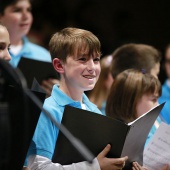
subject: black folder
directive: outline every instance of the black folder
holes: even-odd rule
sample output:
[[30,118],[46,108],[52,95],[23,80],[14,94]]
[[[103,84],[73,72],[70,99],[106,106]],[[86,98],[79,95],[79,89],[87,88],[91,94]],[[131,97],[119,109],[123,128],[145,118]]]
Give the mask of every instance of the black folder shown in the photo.
[[34,77],[41,85],[42,80],[49,78],[49,77],[59,79],[59,75],[55,70],[51,62],[45,62],[37,60],[34,60],[22,57],[18,65],[18,67],[22,72],[27,81],[28,86],[30,89],[33,82]]
[[[136,161],[142,165],[143,163],[143,151],[146,139],[151,128],[165,103],[162,103],[148,112],[144,115],[136,120],[130,125],[124,123],[115,119],[114,119],[85,110],[80,109],[69,106],[66,106],[64,112],[62,120],[62,124],[77,138],[83,142],[92,153],[96,156],[103,150],[105,146],[109,143],[112,145],[111,150],[107,156],[111,158],[118,158],[124,156],[128,156],[128,160],[124,169],[131,169],[131,162]],[[64,136],[61,132],[59,132],[58,141],[57,139],[55,151],[53,157],[53,162],[59,163],[63,165],[85,161]]]
[[[24,163],[29,145],[34,133],[39,117],[41,110],[41,108],[29,98],[25,92],[31,91],[27,87],[26,82],[25,84],[25,79],[19,69],[15,69],[6,61],[0,59],[0,79],[2,80],[0,84],[0,137],[1,135],[0,142],[0,169],[7,170],[15,169],[16,170],[21,170],[24,164]],[[38,83],[35,88],[33,86],[32,92],[41,100],[42,104],[45,100],[46,94],[40,91],[39,92]]]
[[[16,169],[21,170],[24,164],[27,152],[37,124],[41,110],[27,95],[23,93],[19,90],[14,87],[9,87],[9,101],[8,99],[9,105],[9,117],[10,127],[11,129],[9,134],[10,138],[10,143],[9,160],[9,164],[8,162],[9,169]],[[32,91],[41,101],[43,103],[45,99],[46,94],[41,92],[33,91]]]

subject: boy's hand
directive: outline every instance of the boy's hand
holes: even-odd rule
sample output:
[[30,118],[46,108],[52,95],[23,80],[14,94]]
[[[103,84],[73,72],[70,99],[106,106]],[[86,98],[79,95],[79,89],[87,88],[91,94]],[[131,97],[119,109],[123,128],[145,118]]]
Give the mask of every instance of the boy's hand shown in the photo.
[[128,158],[127,156],[122,158],[107,158],[106,156],[110,150],[111,149],[111,145],[109,143],[97,157],[101,170],[120,170],[125,166],[125,162]]
[[51,92],[54,84],[59,84],[59,80],[50,78],[46,80],[43,80],[41,85],[42,89],[46,92],[48,98],[51,94]]
[[133,162],[132,166],[133,164],[132,170],[149,170],[145,167],[140,166],[137,162]]

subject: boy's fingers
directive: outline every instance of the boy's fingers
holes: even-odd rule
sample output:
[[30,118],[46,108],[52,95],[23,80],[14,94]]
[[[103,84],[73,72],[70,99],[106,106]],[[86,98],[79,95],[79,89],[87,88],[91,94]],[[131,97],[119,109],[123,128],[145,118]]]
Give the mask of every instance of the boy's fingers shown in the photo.
[[99,153],[101,154],[97,155],[101,157],[106,157],[106,156],[110,150],[111,149],[111,145],[110,144],[106,144],[108,145],[104,148],[102,152]]

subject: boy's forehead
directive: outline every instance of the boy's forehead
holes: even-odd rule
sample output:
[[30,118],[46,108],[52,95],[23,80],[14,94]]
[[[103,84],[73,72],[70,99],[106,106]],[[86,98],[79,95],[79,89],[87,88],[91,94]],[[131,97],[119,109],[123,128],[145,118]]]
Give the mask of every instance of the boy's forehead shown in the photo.
[[73,53],[74,55],[87,54],[89,53],[89,48],[88,48],[85,46],[76,46],[75,48],[74,46]]
[[74,43],[70,49],[69,55],[74,56],[76,58],[83,55],[84,56],[89,57],[87,56],[91,57],[89,56],[96,57],[96,56],[100,57],[101,55],[100,49],[97,48],[99,47],[95,47],[97,46],[93,44],[93,45],[88,44],[86,41],[78,41]]
[[92,51],[88,50],[90,49],[79,49],[81,50],[77,50],[74,54],[75,57],[83,56],[86,57],[100,57],[100,53],[95,51],[96,50]]

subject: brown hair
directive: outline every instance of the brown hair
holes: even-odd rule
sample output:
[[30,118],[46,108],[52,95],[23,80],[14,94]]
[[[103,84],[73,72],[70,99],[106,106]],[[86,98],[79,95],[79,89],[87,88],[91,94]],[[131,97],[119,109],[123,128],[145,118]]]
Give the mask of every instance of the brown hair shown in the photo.
[[100,51],[101,45],[99,40],[92,32],[85,30],[77,28],[73,28],[70,27],[66,28],[65,28],[58,32],[53,35],[49,43],[49,48],[51,55],[53,61],[54,58],[58,58],[64,61],[66,61],[67,56],[69,55],[73,55],[77,52],[83,48],[88,49],[89,53],[89,55],[94,55],[92,54],[96,53],[99,55],[101,55]]
[[151,69],[155,66],[155,64],[159,63],[161,59],[161,53],[155,48],[149,45],[141,44],[137,44],[132,43],[124,45],[123,45],[115,50],[112,55],[113,55],[113,58],[111,66],[111,72],[114,79],[120,72],[121,72],[127,69],[132,69],[145,70],[146,73],[150,73]]
[[[5,10],[8,6],[16,4],[18,1],[21,1],[19,0],[0,0],[0,14],[3,15]],[[31,3],[33,0],[27,0]]]
[[132,121],[136,119],[136,107],[137,103],[141,97],[145,94],[152,94],[156,91],[157,91],[159,96],[161,95],[161,85],[159,80],[152,75],[148,73],[144,74],[140,71],[132,69],[130,69],[124,71],[118,75],[115,79],[113,84],[112,85],[108,98],[106,106],[106,115],[123,121],[127,123]]

